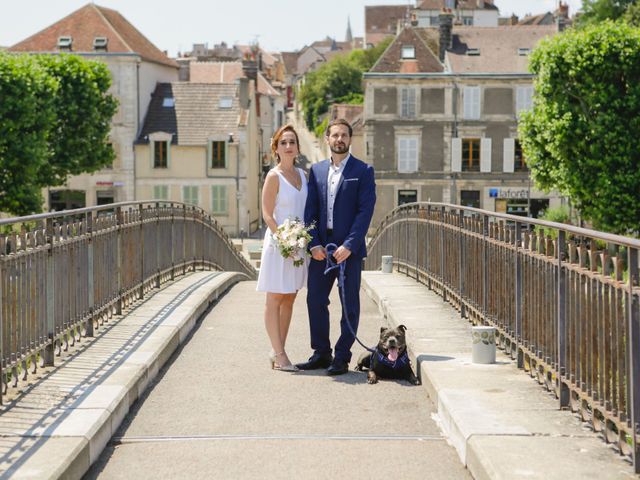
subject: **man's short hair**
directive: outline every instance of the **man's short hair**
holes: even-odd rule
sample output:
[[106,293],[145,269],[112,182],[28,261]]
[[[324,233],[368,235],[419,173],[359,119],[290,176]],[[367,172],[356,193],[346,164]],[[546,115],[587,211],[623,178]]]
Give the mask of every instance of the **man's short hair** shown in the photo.
[[352,128],[348,121],[342,118],[338,118],[334,119],[329,122],[325,131],[325,137],[329,137],[331,127],[337,125],[343,125],[347,127],[349,132],[349,136],[352,137]]

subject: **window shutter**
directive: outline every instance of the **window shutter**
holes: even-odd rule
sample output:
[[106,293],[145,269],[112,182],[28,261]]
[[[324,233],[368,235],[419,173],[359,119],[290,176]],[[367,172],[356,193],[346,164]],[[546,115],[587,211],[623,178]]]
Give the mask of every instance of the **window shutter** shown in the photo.
[[480,87],[464,87],[463,96],[463,117],[466,119],[480,119]]
[[480,165],[480,172],[491,172],[491,138],[481,138]]
[[452,138],[451,155],[451,172],[461,172],[462,168],[462,138]]
[[505,138],[503,141],[503,171],[509,173],[514,173],[514,163],[515,143],[515,139],[511,138]]
[[418,161],[418,139],[415,137],[402,136],[397,139],[398,145],[398,171],[401,173],[411,173],[417,171]]
[[533,91],[533,86],[518,86],[516,89],[516,110],[517,116],[524,110],[528,110],[532,107]]

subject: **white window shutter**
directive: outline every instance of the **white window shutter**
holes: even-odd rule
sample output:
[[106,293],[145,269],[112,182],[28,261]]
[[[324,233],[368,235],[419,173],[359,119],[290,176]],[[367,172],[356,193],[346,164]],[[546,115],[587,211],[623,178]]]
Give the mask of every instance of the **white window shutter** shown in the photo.
[[462,172],[462,138],[452,138],[451,153],[451,172]]
[[503,171],[509,173],[514,173],[514,163],[515,143],[515,139],[511,138],[505,138],[503,141]]
[[481,141],[480,164],[480,172],[491,172],[491,138],[482,138]]
[[480,94],[480,87],[474,87],[473,98],[473,116],[472,118],[476,119],[480,119],[480,107],[481,103]]
[[463,96],[463,118],[468,119],[480,119],[480,87],[474,86],[472,87],[464,87]]
[[398,171],[401,173],[411,173],[417,171],[418,163],[418,141],[417,137],[401,136],[403,137],[398,137]]

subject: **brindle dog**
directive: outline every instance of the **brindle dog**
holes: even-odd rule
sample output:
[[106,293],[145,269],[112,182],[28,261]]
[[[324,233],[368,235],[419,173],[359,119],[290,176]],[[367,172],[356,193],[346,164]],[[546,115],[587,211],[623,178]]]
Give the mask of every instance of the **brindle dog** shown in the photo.
[[358,360],[355,370],[361,371],[365,368],[368,369],[368,383],[373,384],[377,383],[379,378],[403,379],[408,381],[414,385],[419,385],[420,381],[415,375],[412,370],[406,346],[405,332],[407,328],[403,325],[399,325],[396,329],[381,327],[379,342],[374,352],[364,352]]

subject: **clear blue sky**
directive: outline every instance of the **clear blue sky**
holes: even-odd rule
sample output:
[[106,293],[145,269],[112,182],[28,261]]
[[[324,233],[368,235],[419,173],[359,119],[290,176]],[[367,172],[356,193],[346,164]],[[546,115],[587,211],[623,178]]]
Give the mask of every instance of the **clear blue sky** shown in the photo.
[[[274,51],[293,51],[327,36],[340,40],[344,39],[349,17],[354,36],[362,36],[364,29],[364,5],[416,4],[414,0],[193,0],[166,1],[160,0],[101,0],[94,3],[117,10],[123,15],[157,46],[173,55],[178,51],[189,50],[193,43],[207,43],[211,46],[220,42],[247,44],[258,41],[263,48]],[[39,31],[86,4],[87,0],[5,0],[0,3],[0,46],[10,46]],[[554,9],[558,0],[494,0],[503,16],[513,13],[522,16],[528,13],[540,13]],[[567,0],[572,16],[581,4],[580,0]]]

